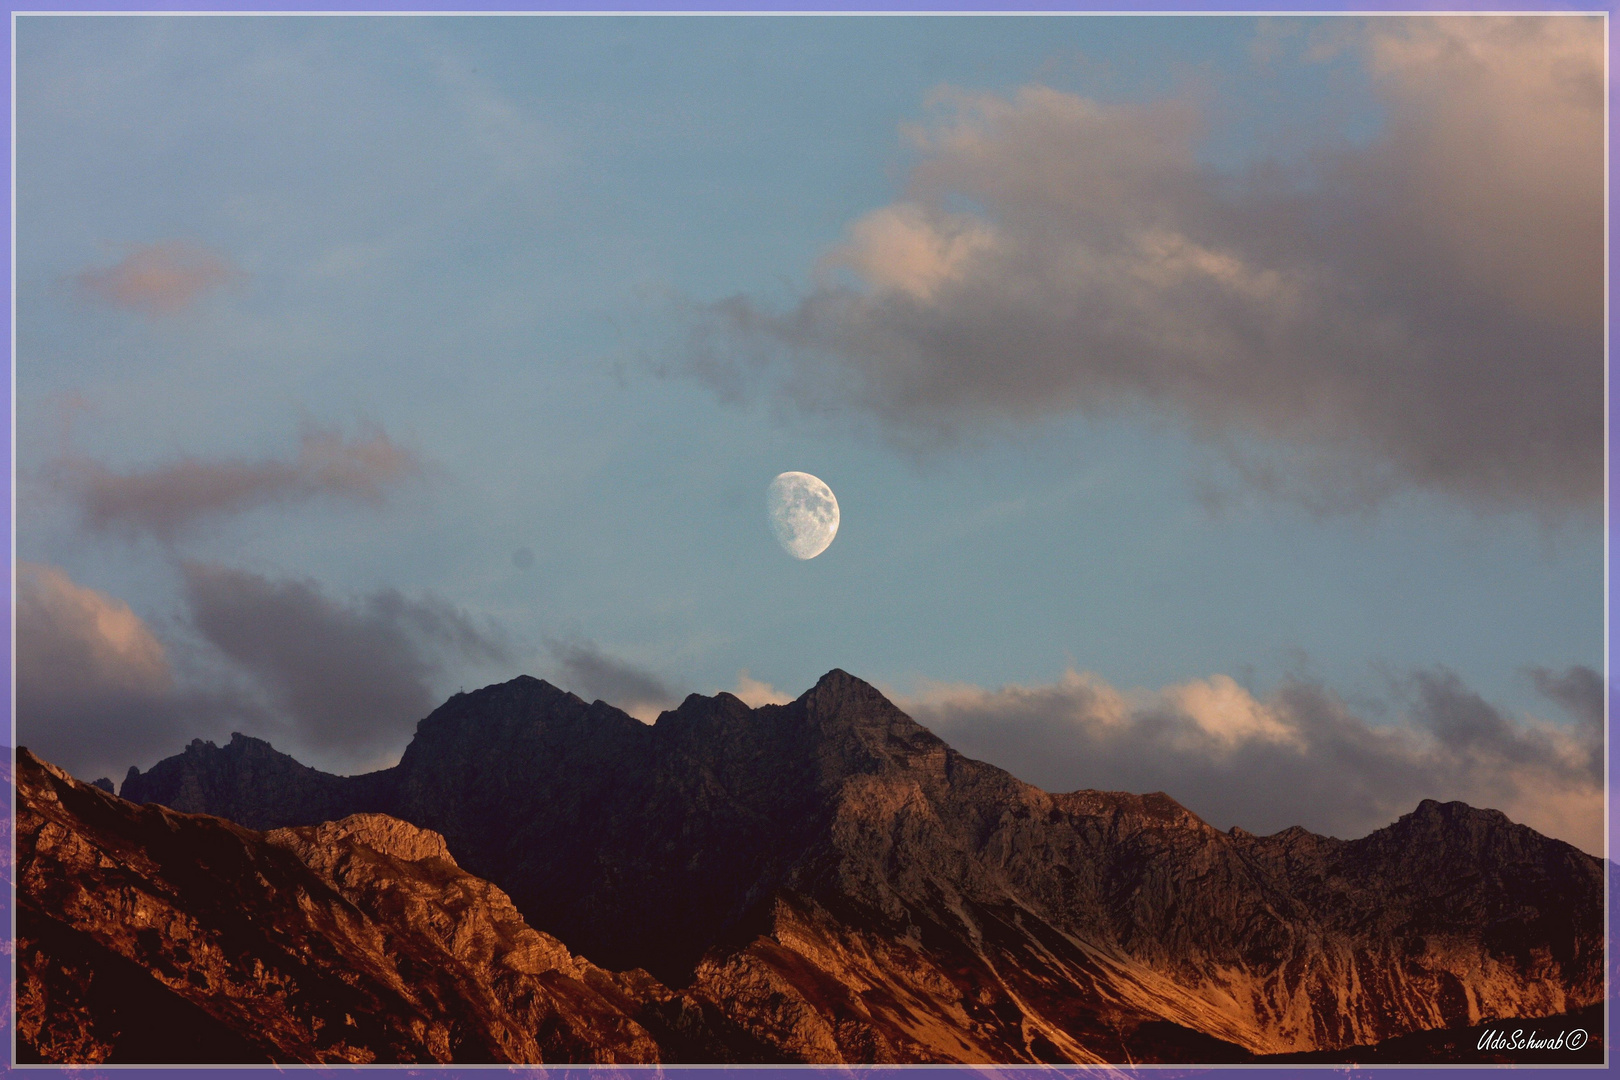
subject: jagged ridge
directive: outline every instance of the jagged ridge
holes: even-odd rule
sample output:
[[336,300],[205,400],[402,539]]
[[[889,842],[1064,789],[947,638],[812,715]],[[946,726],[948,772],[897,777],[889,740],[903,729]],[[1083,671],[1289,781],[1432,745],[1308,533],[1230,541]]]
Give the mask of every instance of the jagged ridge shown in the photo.
[[17,760],[18,1040],[20,1060],[42,1062],[458,1062],[656,1062],[669,1057],[717,1061],[760,1060],[760,1047],[704,1004],[669,990],[644,972],[610,973],[574,955],[556,939],[529,928],[500,888],[460,870],[439,835],[382,815],[357,815],[323,825],[258,833],[214,817],[134,805],[79,782],[20,748]]
[[385,812],[442,833],[463,867],[504,887],[527,918],[610,968],[640,967],[713,1003],[787,1056],[807,1060],[1218,1060],[1220,1055],[1342,1047],[1499,1015],[1541,1016],[1595,1001],[1601,989],[1601,880],[1598,861],[1486,810],[1428,802],[1393,826],[1355,842],[1290,830],[1270,838],[1218,832],[1163,794],[1046,793],[954,751],[857,678],[834,670],[795,703],[752,710],[732,696],[692,697],[651,726],[528,677],[453,698],[427,718],[396,768],[351,779],[316,774],[255,740],[236,738],[224,749],[202,744],[124,781],[124,796],[217,813],[259,827],[312,823],[356,811]]

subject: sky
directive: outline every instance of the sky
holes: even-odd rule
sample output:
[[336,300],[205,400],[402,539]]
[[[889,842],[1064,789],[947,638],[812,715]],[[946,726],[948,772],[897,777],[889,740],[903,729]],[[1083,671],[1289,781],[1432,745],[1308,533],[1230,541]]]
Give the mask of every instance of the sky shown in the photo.
[[[1432,797],[1487,806],[1593,852],[1602,847],[1603,22],[1591,17],[1261,18],[27,17],[16,28],[17,741],[89,779],[243,731],[333,772],[387,767],[446,695],[527,673],[650,720],[691,692],[783,702],[838,666],[873,683],[956,747],[1049,789],[1165,790],[1216,826],[1365,835]],[[785,470],[821,477],[842,509],[837,539],[810,561],[778,548],[765,512],[767,485]]]

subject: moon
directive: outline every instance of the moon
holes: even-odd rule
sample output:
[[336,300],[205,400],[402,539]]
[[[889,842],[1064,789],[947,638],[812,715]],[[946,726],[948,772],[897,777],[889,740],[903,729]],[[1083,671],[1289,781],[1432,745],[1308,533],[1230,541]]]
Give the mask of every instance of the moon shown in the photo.
[[810,560],[826,550],[836,535],[840,520],[838,503],[830,487],[816,476],[802,472],[783,472],[768,485],[767,510],[775,537],[786,552],[800,560]]

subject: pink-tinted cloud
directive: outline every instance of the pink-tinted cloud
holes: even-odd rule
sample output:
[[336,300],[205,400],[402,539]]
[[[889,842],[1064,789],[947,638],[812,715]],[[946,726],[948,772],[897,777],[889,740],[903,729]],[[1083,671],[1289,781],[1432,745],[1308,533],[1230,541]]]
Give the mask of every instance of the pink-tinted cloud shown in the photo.
[[16,716],[18,741],[72,771],[113,776],[135,756],[172,744],[184,734],[177,712],[174,677],[167,652],[148,626],[123,601],[75,583],[60,568],[21,562],[17,568],[16,648]]
[[823,263],[832,273],[786,312],[738,296],[711,306],[697,324],[687,367],[727,399],[761,392],[813,412],[864,411],[901,445],[931,447],[968,432],[1146,408],[1174,418],[1230,461],[1243,484],[1326,510],[1361,510],[1403,487],[1434,490],[1485,508],[1527,508],[1556,518],[1599,506],[1603,473],[1603,24],[1595,18],[1375,19],[1356,42],[1388,114],[1382,133],[1366,145],[1341,147],[1296,167],[1279,165],[1234,178],[1200,160],[1207,119],[1194,101],[1110,104],[1034,85],[1012,94],[943,93],[943,115],[912,133],[916,156],[900,200],[859,217]]
[[420,470],[413,453],[394,443],[382,429],[372,429],[362,437],[347,440],[337,431],[310,427],[303,431],[297,455],[290,460],[211,460],[189,457],[147,470],[116,472],[97,462],[75,458],[57,463],[56,480],[79,504],[85,524],[94,531],[153,535],[166,540],[200,521],[244,512],[266,505],[326,496],[372,504],[382,503],[390,487]]
[[223,566],[188,562],[180,564],[191,626],[202,641],[164,640],[122,600],[75,582],[59,567],[24,563],[17,568],[17,740],[84,779],[121,777],[132,763],[145,766],[197,737],[215,738],[233,730],[269,737],[339,768],[362,767],[382,753],[398,752],[412,726],[437,703],[432,683],[448,662],[503,665],[510,662],[502,630],[476,621],[446,601],[430,596],[411,598],[388,589],[356,597],[333,597],[309,580],[269,578]]
[[102,302],[156,316],[173,315],[183,311],[204,294],[240,276],[240,272],[223,257],[196,243],[183,240],[170,240],[131,247],[120,261],[109,267],[83,271],[73,279],[85,294]]

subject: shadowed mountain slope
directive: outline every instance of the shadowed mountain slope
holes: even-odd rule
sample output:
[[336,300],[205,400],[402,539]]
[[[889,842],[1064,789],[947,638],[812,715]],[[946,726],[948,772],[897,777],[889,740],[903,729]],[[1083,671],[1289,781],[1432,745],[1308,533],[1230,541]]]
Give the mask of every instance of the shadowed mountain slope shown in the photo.
[[1292,830],[1270,837],[1217,832],[1164,794],[1047,793],[952,750],[860,680],[835,670],[794,703],[751,710],[734,696],[692,697],[651,726],[528,677],[453,698],[424,720],[398,767],[355,778],[328,777],[241,736],[222,749],[201,743],[124,781],[123,797],[227,816],[256,828],[311,824],[356,812],[384,812],[442,834],[460,866],[503,887],[527,920],[608,968],[641,968],[715,1006],[786,1058],[817,1061],[1208,1061],[1372,1043],[1419,1030],[1569,1010],[1599,999],[1602,983],[1602,891],[1599,861],[1484,809],[1427,802],[1389,828],[1352,842]]

